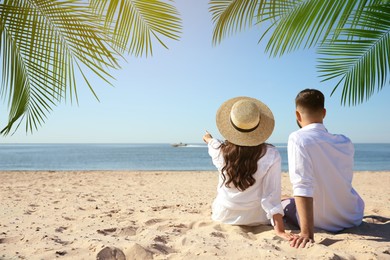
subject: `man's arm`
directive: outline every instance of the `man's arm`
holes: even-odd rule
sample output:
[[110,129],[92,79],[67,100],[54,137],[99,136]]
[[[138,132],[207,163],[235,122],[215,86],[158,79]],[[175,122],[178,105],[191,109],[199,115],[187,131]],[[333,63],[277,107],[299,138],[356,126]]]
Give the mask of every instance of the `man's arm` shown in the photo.
[[314,242],[314,223],[313,202],[313,198],[309,197],[295,196],[295,201],[297,210],[299,217],[301,231],[298,238],[296,238],[289,244],[293,247],[299,247],[303,248],[309,242]]

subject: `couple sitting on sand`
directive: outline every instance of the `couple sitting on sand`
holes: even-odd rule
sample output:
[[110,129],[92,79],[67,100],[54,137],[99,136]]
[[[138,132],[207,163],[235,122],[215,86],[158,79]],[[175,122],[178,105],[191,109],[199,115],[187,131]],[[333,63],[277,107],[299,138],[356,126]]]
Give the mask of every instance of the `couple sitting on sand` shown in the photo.
[[[219,109],[216,116],[216,123],[221,135],[226,139],[223,143],[206,133],[202,138],[208,145],[208,151],[219,172],[218,192],[212,206],[212,220],[234,225],[255,225],[271,223],[277,235],[289,241],[292,247],[305,247],[307,243],[314,243],[314,227],[333,232],[359,225],[362,221],[364,209],[364,202],[352,186],[354,147],[346,136],[330,134],[322,123],[326,113],[324,106],[324,96],[320,91],[313,89],[305,89],[298,94],[295,100],[296,106],[296,118],[300,129],[290,134],[288,142],[288,152],[289,174],[293,189],[293,198],[288,198],[281,201],[281,158],[277,149],[266,141],[274,129],[274,118],[270,109],[259,100],[248,97],[237,97],[224,102]],[[284,223],[301,229],[299,235],[285,232]]]

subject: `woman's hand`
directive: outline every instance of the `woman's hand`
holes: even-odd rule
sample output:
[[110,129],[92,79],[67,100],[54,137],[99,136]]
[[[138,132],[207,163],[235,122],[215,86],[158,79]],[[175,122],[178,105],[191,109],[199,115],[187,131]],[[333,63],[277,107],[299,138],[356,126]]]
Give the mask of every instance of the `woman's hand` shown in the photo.
[[292,241],[296,239],[297,239],[296,235],[291,233],[285,232],[276,232],[277,236],[278,236],[288,241]]
[[291,243],[298,238],[296,236],[295,234],[285,232],[284,224],[283,220],[283,216],[280,214],[276,214],[271,217],[273,218],[271,222],[274,227],[274,228],[276,235],[288,241],[293,241],[289,243]]
[[203,137],[203,141],[208,144],[211,139],[213,138],[211,134],[206,131],[206,133]]

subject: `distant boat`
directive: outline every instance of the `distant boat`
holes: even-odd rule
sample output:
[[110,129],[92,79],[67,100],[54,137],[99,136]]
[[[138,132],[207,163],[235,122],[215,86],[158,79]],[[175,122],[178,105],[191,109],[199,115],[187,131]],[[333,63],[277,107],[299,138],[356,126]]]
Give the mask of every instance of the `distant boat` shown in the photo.
[[174,147],[184,147],[188,145],[184,143],[179,142],[181,143],[178,143],[170,144]]

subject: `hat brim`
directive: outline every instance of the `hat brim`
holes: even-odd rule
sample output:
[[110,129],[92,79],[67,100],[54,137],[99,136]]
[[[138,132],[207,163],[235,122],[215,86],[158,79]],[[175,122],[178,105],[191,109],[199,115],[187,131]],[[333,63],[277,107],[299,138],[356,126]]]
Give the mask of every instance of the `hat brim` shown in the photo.
[[[275,123],[273,114],[271,110],[265,104],[258,100],[250,97],[238,97],[227,100],[220,107],[217,112],[216,119],[216,124],[219,131],[224,138],[230,142],[237,145],[244,146],[255,146],[259,145],[263,143],[269,138],[273,131]],[[252,101],[256,104],[260,112],[260,120],[259,124],[253,131],[249,132],[243,132],[234,127],[230,119],[230,113],[233,105],[238,101],[243,99]]]

